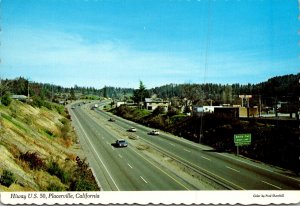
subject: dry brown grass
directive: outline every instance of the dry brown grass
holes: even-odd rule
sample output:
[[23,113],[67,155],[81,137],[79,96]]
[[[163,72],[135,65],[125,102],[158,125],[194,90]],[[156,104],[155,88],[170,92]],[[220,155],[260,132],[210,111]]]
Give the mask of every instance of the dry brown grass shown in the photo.
[[62,188],[66,188],[67,187],[63,184],[62,184],[60,180],[55,176],[50,175],[49,173],[41,170],[38,170],[37,172],[36,170],[34,174],[36,183],[39,185],[40,189],[40,191],[47,191],[49,190],[49,186],[52,184],[56,185]]
[[[54,157],[61,167],[66,170],[69,170],[76,166],[76,155],[73,150],[67,149],[72,147],[75,133],[71,127],[64,131],[62,131],[63,125],[66,124],[70,126],[69,120],[58,114],[56,110],[54,111],[43,108],[42,109],[34,108],[25,103],[14,101],[9,107],[0,106],[0,112],[10,118],[1,118],[0,121],[1,125],[0,142],[0,151],[2,151],[0,159],[3,161],[0,169],[6,169],[14,173],[17,179],[16,184],[12,184],[10,188],[0,185],[0,191],[26,191],[35,190],[46,191],[50,189],[66,189],[67,185],[62,184],[60,179],[55,176],[51,175],[45,170],[30,168],[28,162],[19,159],[19,155],[22,153],[31,152],[37,152],[41,158],[45,160],[45,162],[49,161]],[[53,134],[53,137],[49,138],[45,131],[48,131]],[[61,119],[65,119],[63,124]],[[64,132],[64,136],[61,134]]]

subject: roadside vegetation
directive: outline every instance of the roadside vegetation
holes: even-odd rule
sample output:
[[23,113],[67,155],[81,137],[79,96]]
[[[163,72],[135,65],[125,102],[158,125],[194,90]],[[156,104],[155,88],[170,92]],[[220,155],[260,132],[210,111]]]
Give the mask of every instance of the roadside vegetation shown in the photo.
[[0,109],[0,191],[79,191],[100,190],[86,161],[82,156],[82,152],[76,136],[70,121],[70,117],[67,110],[65,110],[64,106],[49,102],[34,96],[33,101],[26,103],[20,101],[10,100],[8,104],[4,104],[3,99]]
[[233,119],[225,115],[219,116],[212,114],[208,114],[201,117],[193,116],[189,116],[182,114],[175,108],[170,108],[168,112],[164,112],[162,108],[158,108],[151,113],[149,111],[123,105],[119,107],[111,110],[114,114],[138,123],[165,131],[190,140],[199,143],[201,133],[201,143],[211,146],[216,149],[210,152],[225,152],[236,153],[236,147],[233,140],[234,134],[248,133],[252,133],[252,144],[248,146],[239,146],[239,154],[257,160],[285,168],[292,170],[299,174],[300,170],[299,163],[300,150],[299,137],[300,133],[298,129],[294,127],[281,125],[264,124],[258,122],[254,119],[243,121],[237,118]]

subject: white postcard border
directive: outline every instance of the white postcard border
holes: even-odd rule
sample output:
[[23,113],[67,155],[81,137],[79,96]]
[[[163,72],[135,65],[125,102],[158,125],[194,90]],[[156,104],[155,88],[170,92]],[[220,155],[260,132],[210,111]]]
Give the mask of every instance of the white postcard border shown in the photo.
[[129,191],[107,192],[1,192],[0,202],[5,205],[28,204],[34,204],[39,205],[46,204],[50,205],[57,204],[138,204],[142,205],[153,204],[182,204],[186,205],[195,204],[229,204],[231,205],[236,204],[251,205],[255,204],[264,205],[274,204],[278,205],[287,204],[300,204],[300,191],[292,191],[254,190],[252,191],[150,191],[141,191],[127,192]]

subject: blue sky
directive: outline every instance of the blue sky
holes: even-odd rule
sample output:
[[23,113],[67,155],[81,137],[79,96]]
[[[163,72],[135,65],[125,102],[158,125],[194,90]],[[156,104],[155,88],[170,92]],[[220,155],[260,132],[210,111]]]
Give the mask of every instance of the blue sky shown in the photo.
[[1,23],[2,31],[0,35],[1,43],[0,51],[1,61],[0,74],[2,78],[15,78],[21,76],[37,82],[51,83],[69,87],[76,85],[81,86],[92,86],[100,89],[105,85],[109,86],[138,88],[140,79],[149,88],[171,83],[219,83],[223,84],[242,83],[258,83],[275,76],[298,73],[300,66],[299,57],[298,34],[299,24],[298,17],[299,13],[297,0],[38,0],[1,0]]

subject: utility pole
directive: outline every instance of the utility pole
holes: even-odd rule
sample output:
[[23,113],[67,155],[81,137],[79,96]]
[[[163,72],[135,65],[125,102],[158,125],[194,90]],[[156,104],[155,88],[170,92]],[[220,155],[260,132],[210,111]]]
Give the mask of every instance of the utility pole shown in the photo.
[[[1,89],[0,93],[1,97],[0,95],[0,106],[2,103],[1,104],[2,94],[2,79],[0,77],[0,91]],[[1,116],[1,112],[0,114]]]
[[51,83],[52,88],[51,101],[52,103],[53,101],[53,83]]
[[262,109],[261,106],[262,108],[261,99],[261,95],[259,95],[259,117],[261,117],[261,113]]
[[28,102],[29,102],[30,95],[29,94],[29,78],[28,80],[27,90],[27,94]]

